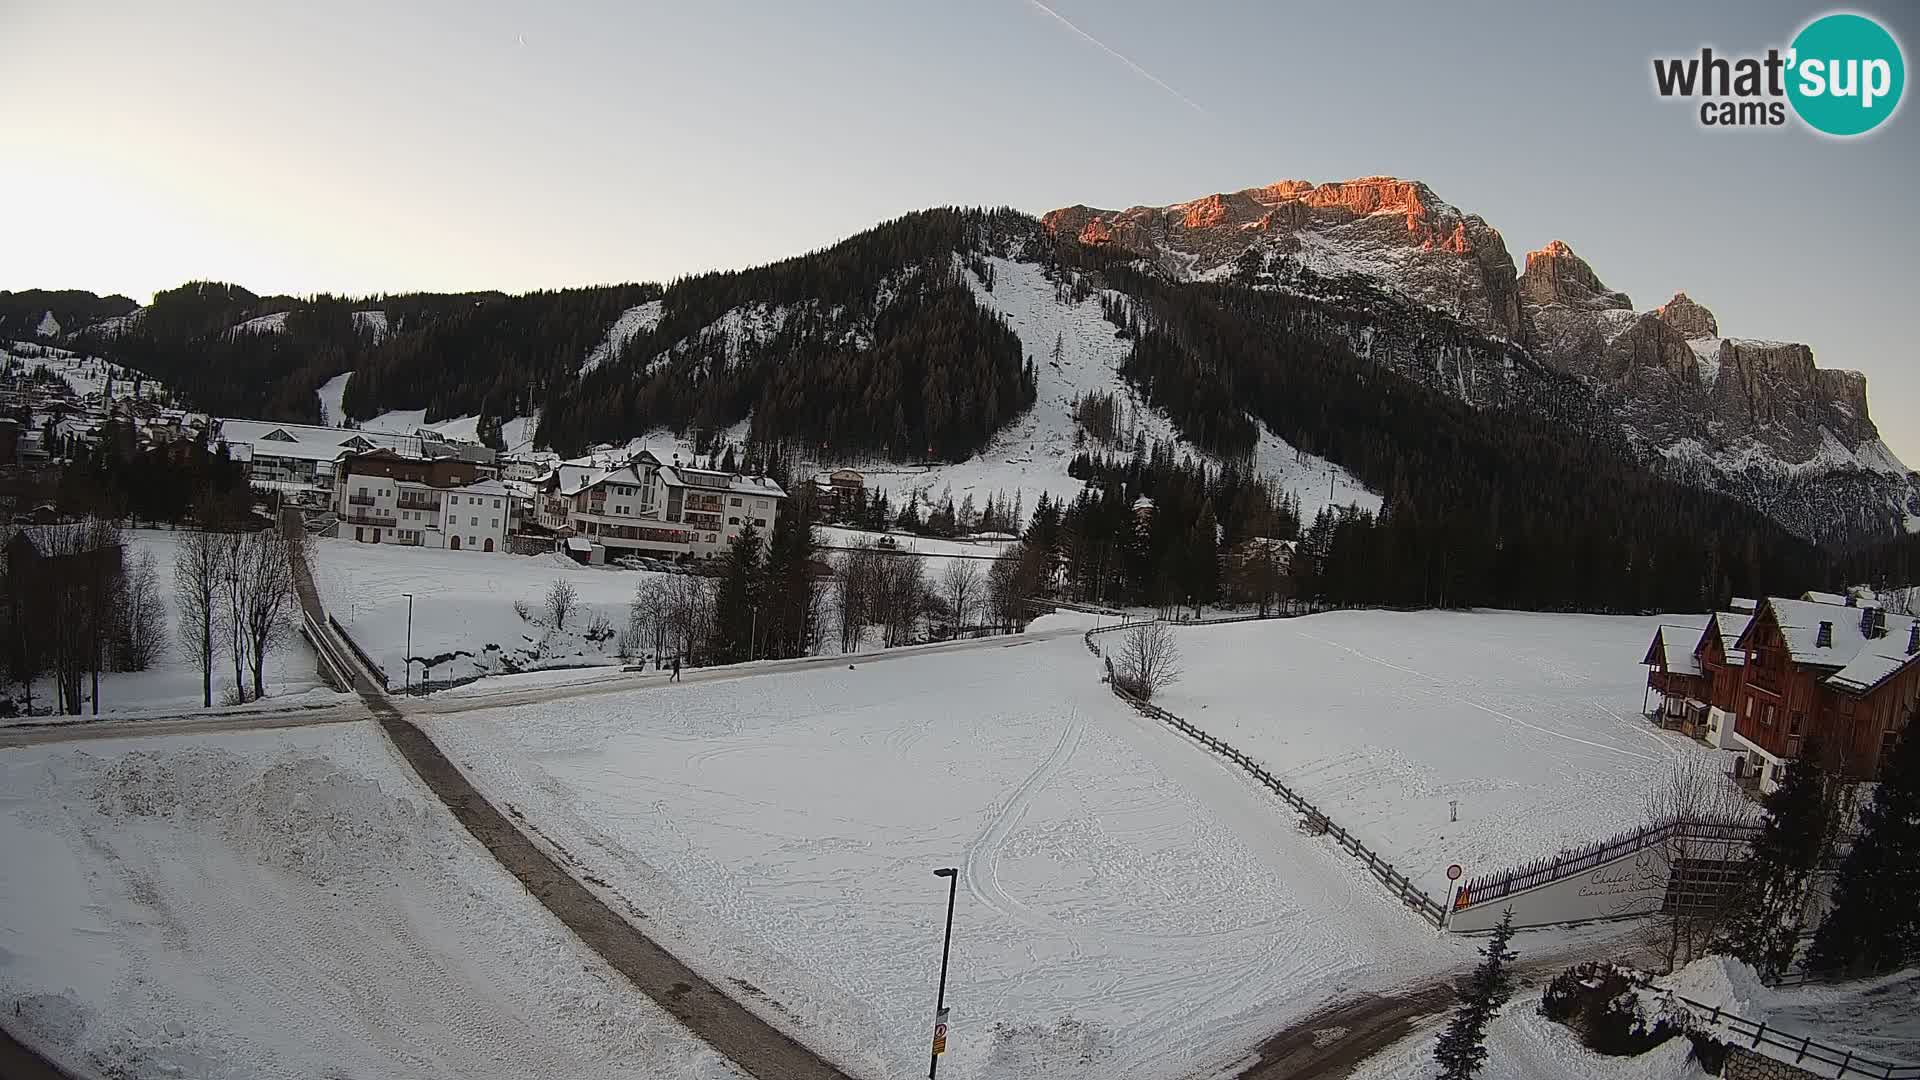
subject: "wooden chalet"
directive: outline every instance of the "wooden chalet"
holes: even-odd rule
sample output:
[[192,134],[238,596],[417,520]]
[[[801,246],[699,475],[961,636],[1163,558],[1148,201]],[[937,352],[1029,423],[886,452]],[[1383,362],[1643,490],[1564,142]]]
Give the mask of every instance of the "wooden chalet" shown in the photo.
[[1808,593],[1800,599],[1765,598],[1751,611],[1716,611],[1702,629],[1666,624],[1659,627],[1642,663],[1649,667],[1648,688],[1662,695],[1656,715],[1664,726],[1681,729],[1714,745],[1747,752],[1752,776],[1765,791],[1776,785],[1782,768],[1816,740],[1829,767],[1859,778],[1874,778],[1920,699],[1920,618],[1891,615],[1870,600],[1840,594]]

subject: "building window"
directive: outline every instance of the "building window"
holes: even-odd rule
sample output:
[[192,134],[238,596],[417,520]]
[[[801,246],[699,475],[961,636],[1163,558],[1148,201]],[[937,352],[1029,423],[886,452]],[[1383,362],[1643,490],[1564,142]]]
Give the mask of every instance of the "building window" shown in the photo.
[[1804,711],[1794,710],[1790,715],[1788,729],[1788,735],[1798,737],[1802,732],[1804,717]]
[[756,509],[766,509],[767,501],[763,499],[756,499],[754,505]]
[[727,520],[729,525],[738,525],[740,520],[737,516],[730,516]]
[[731,506],[738,507],[742,505],[742,500],[738,497],[732,497],[730,503]]
[[476,538],[473,536],[468,536],[467,539],[467,543],[469,547],[473,547],[476,543]]
[[477,526],[478,520],[477,516],[474,516],[469,519],[470,526]]
[[491,521],[491,527],[498,530],[499,524],[499,519],[494,517]]
[[499,509],[501,504],[499,499],[493,499],[492,502],[492,509]]
[[754,524],[758,527],[763,528],[767,526],[767,521],[763,518],[754,519]]
[[1749,719],[1753,719],[1754,709],[1754,699],[1750,696],[1745,703],[1744,715]]
[[1776,706],[1769,704],[1765,706],[1763,725],[1770,727],[1774,726],[1776,713]]

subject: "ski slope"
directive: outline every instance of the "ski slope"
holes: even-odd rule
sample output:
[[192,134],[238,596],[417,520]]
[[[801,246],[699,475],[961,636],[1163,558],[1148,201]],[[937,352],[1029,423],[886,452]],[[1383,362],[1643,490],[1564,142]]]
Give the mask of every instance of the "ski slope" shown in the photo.
[[1351,989],[1387,987],[1464,961],[1467,949],[1409,917],[1328,846],[1302,835],[1275,801],[1184,741],[1121,707],[1098,681],[1099,665],[1073,636],[765,676],[672,685],[578,700],[423,718],[431,734],[494,801],[514,806],[579,874],[710,979],[741,987],[749,1004],[858,1076],[906,1076],[925,1066],[946,890],[934,867],[959,868],[949,1001],[953,1028],[943,1078],[1178,1077],[1228,1065],[1288,1021]]
[[[1687,616],[1621,617],[1504,612],[1359,612],[1175,630],[1185,675],[1155,702],[1258,758],[1435,897],[1447,896],[1446,867],[1460,862],[1469,878],[1644,824],[1647,790],[1685,756],[1723,756],[1685,737],[1654,728],[1640,713],[1647,671],[1639,665],[1656,624],[1685,621]],[[1457,799],[1459,821],[1448,820]]]
[[321,1077],[521,1079],[531,1077],[730,1079],[741,1075],[585,948],[453,821],[368,723],[292,732],[159,737],[11,750],[0,756],[0,859],[13,870],[0,878],[0,1002],[9,1024],[80,1074],[143,1080],[309,1080]]
[[[913,492],[935,497],[950,486],[956,501],[971,491],[979,502],[993,492],[1022,493],[1029,509],[1042,491],[1056,498],[1073,499],[1085,485],[1067,473],[1068,462],[1082,449],[1072,411],[1074,401],[1091,393],[1112,393],[1134,417],[1134,430],[1148,442],[1184,443],[1168,418],[1146,404],[1118,372],[1131,347],[1103,316],[1097,295],[1078,302],[1056,294],[1055,285],[1035,263],[992,257],[992,290],[969,268],[962,273],[982,308],[1002,315],[1036,365],[1036,402],[1031,410],[1009,423],[982,452],[965,462],[928,467],[852,463],[866,475],[868,485],[889,491],[898,506]],[[1303,520],[1309,521],[1326,505],[1354,505],[1377,511],[1381,499],[1344,470],[1324,459],[1298,451],[1263,426],[1255,455],[1257,468],[1300,497]]]

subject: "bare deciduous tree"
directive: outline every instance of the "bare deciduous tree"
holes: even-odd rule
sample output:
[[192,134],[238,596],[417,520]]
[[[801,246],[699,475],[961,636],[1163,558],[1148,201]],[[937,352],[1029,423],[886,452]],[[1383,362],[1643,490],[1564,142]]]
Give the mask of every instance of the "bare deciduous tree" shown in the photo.
[[240,605],[237,611],[240,644],[244,650],[254,700],[264,696],[264,666],[267,656],[290,636],[293,614],[297,605],[289,547],[283,535],[274,529],[247,535],[235,549],[230,575],[239,582]]
[[566,621],[578,605],[578,594],[574,586],[564,579],[555,579],[545,596],[545,609],[552,629],[564,629]]
[[879,587],[882,556],[871,547],[847,552],[839,559],[836,568],[840,621],[840,645],[843,653],[856,651],[871,619],[872,597]]
[[200,667],[203,680],[203,707],[213,705],[213,666],[218,654],[220,623],[220,603],[226,538],[220,534],[195,531],[182,533],[174,568],[175,591],[182,651]]
[[690,574],[672,576],[666,580],[662,590],[662,605],[658,617],[663,618],[664,641],[683,662],[691,663],[699,644],[710,639],[714,616],[714,591],[707,579]]
[[[1669,896],[1655,906],[1646,932],[1670,972],[1703,954],[1728,915],[1739,902],[1739,890],[1714,887],[1711,882],[1696,889],[1687,884],[1694,878],[1707,876],[1713,865],[1733,861],[1734,855],[1725,845],[1700,840],[1692,829],[1674,828],[1649,849],[1658,881],[1665,882]],[[1752,821],[1754,809],[1726,774],[1722,773],[1714,761],[1694,754],[1677,759],[1671,771],[1649,791],[1647,805],[1648,826],[1658,829],[1671,823],[1694,824],[1708,827]]]
[[1150,700],[1156,692],[1171,684],[1179,678],[1179,653],[1170,627],[1164,622],[1154,620],[1141,623],[1125,631],[1115,671],[1120,688],[1144,700]]
[[117,647],[119,668],[133,672],[147,670],[164,652],[166,641],[166,615],[164,601],[160,595],[157,561],[152,551],[142,551],[126,569]]
[[941,580],[942,593],[956,631],[965,626],[970,612],[977,606],[982,576],[979,564],[971,559],[956,558],[948,563]]

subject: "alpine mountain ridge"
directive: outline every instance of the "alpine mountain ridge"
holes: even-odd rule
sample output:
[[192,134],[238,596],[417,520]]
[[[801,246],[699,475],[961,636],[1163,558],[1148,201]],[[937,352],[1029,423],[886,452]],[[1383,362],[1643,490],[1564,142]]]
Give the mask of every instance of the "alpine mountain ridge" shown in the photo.
[[[1559,239],[1528,253],[1520,271],[1495,227],[1443,201],[1422,182],[1388,176],[1320,184],[1295,179],[1165,206],[1108,210],[1079,205],[1051,211],[1042,220],[1058,237],[1135,254],[1163,274],[1179,280],[1237,282],[1338,298],[1363,281],[1411,304],[1441,311],[1580,383],[1591,392],[1598,416],[1613,424],[1638,460],[1667,476],[1739,498],[1808,538],[1836,541],[1920,529],[1920,480],[1883,444],[1868,412],[1865,376],[1857,372],[1819,369],[1809,345],[1726,336],[1710,311],[1681,292],[1653,310],[1637,311],[1628,295],[1608,288],[1590,266]],[[1428,347],[1383,352],[1369,348],[1374,329],[1364,320],[1353,325],[1354,347],[1402,374],[1480,405],[1510,393],[1511,359]]]

